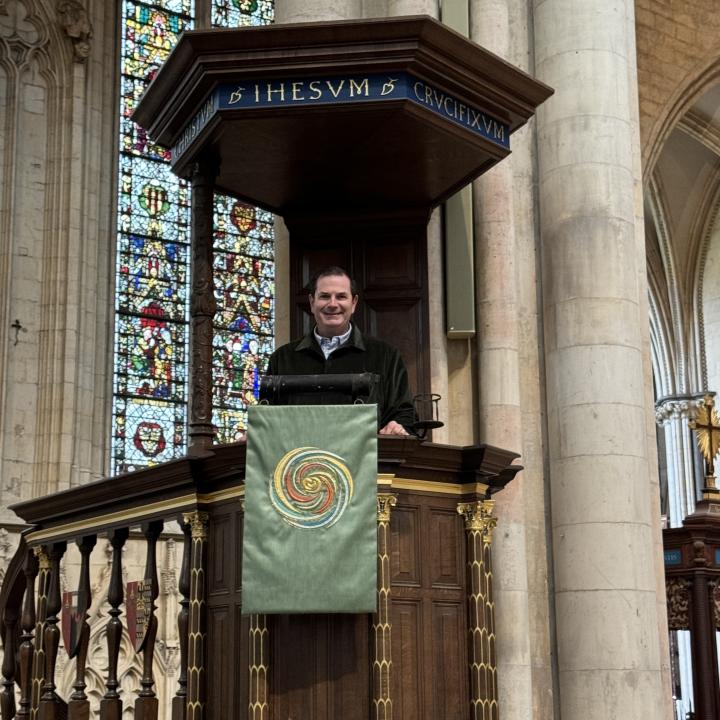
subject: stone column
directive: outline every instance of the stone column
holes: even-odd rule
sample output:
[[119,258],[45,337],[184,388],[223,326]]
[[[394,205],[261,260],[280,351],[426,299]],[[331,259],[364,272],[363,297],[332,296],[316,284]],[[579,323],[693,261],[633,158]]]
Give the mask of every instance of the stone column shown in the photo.
[[655,415],[657,424],[663,428],[665,436],[668,490],[668,518],[670,527],[681,527],[684,519],[695,510],[697,496],[694,465],[695,443],[687,422],[694,418],[698,407],[702,406],[704,399],[689,396],[662,399],[656,404]]
[[387,7],[387,12],[388,16],[427,14],[433,17],[437,18],[439,13],[439,4],[438,0],[388,0]]
[[[528,368],[521,381],[521,337],[532,346],[532,336],[521,335],[519,292],[524,241],[534,244],[532,233],[526,239],[522,225],[532,221],[530,212],[516,223],[515,192],[516,152],[523,161],[529,157],[530,149],[527,141],[517,149],[515,135],[510,143],[514,153],[476,181],[474,188],[475,205],[479,440],[520,452],[522,465],[526,465],[524,427],[535,425],[537,417],[524,422],[520,397],[528,397],[528,411],[539,401],[539,393],[528,388],[527,383],[539,383],[531,367],[538,362],[525,358],[522,366]],[[534,667],[549,663],[550,656],[548,622],[545,548],[546,542],[542,508],[544,504],[542,461],[537,455],[527,463],[528,469],[496,497],[496,515],[502,531],[496,534],[494,547],[495,563],[494,587],[496,610],[498,699],[501,717],[524,719],[550,718],[552,713],[550,671],[538,695],[534,689]],[[522,14],[516,4],[501,0],[475,0],[471,5],[471,39],[507,60],[515,63],[512,26]],[[539,516],[536,528],[539,535],[529,551],[528,511],[534,507]],[[541,584],[536,600],[537,606],[531,610],[529,570],[536,567],[535,577]],[[529,441],[528,448],[538,448],[537,441]],[[535,491],[534,505],[529,496]]]
[[658,525],[652,509],[645,402],[643,296],[648,292],[637,251],[634,150],[637,145],[630,77],[634,69],[633,4],[628,0],[610,4],[600,0],[570,3],[566,0],[538,0],[534,3],[536,76],[556,89],[556,94],[537,111],[547,406],[560,715],[595,720],[618,716],[668,718],[671,704],[662,677],[655,557]]
[[342,2],[329,2],[325,0],[276,0],[275,11],[275,23],[292,23],[354,19],[362,16],[362,0],[342,0]]

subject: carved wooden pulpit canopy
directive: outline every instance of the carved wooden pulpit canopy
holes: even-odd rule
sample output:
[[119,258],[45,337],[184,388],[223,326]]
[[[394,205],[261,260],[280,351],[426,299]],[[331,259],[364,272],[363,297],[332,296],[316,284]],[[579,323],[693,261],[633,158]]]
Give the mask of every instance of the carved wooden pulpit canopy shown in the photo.
[[193,162],[212,153],[219,161],[215,184],[219,189],[285,216],[324,208],[337,210],[421,208],[426,212],[510,153],[510,134],[525,123],[552,90],[428,16],[355,22],[298,24],[188,32],[184,35],[138,105],[133,118],[161,145],[172,148],[172,167],[177,174],[190,177]]

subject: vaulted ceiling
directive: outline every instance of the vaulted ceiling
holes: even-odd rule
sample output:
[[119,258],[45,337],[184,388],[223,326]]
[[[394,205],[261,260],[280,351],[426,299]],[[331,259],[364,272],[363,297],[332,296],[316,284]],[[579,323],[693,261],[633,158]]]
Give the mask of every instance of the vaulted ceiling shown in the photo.
[[[693,324],[692,319],[697,300],[699,274],[720,203],[720,84],[705,92],[682,116],[668,137],[650,174],[650,179],[645,191],[646,239],[651,296],[658,314],[657,323],[664,326],[664,333],[672,337],[672,350],[678,364],[685,366],[682,375],[690,371],[692,364]],[[683,378],[673,392],[689,391]]]

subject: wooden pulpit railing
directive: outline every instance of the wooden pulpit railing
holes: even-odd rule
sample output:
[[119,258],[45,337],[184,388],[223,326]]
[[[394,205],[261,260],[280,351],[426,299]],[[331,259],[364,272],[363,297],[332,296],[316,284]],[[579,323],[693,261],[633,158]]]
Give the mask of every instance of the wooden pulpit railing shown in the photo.
[[[143,659],[143,673],[133,702],[135,719],[207,720],[293,718],[391,719],[497,718],[490,546],[493,524],[491,494],[509,482],[521,467],[511,464],[516,454],[487,446],[457,448],[404,439],[379,439],[378,498],[378,606],[375,615],[242,616],[240,583],[245,453],[245,444],[219,446],[204,454],[16,505],[15,512],[30,525],[7,571],[0,596],[0,627],[4,650],[0,704],[3,720],[15,718],[120,720],[129,705],[118,689],[118,658],[121,636],[128,629],[122,551],[131,531],[141,530],[147,552],[143,586],[136,599],[133,644]],[[153,664],[157,626],[158,571],[155,551],[165,523],[178,520],[184,537],[178,622],[181,662],[177,692],[167,707],[158,707]],[[98,709],[92,709],[86,691],[89,628],[86,614],[91,603],[90,558],[99,536],[107,537],[113,550],[107,597],[107,660],[101,671],[106,689]],[[81,557],[73,636],[65,650],[75,663],[73,691],[63,698],[57,686],[56,666],[61,637],[61,564],[69,544],[76,543]]]

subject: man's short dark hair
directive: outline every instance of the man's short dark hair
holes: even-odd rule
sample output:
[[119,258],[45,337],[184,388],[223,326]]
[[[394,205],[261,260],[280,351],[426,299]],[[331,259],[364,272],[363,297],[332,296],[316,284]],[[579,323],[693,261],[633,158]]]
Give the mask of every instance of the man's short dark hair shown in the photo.
[[351,294],[354,298],[358,293],[355,281],[348,271],[339,266],[329,266],[319,270],[312,275],[308,287],[309,293],[314,297],[319,279],[330,276],[345,276],[350,280]]

